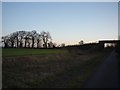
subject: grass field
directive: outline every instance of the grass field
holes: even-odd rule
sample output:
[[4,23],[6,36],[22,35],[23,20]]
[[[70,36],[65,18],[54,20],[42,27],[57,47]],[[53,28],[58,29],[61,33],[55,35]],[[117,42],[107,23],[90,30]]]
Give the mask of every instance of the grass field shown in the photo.
[[32,49],[18,48],[3,48],[2,51],[2,56],[19,56],[32,55],[36,55],[49,54],[53,54],[58,53],[56,54],[62,53],[66,53],[66,50],[56,49]]
[[[78,87],[79,88],[83,88],[86,81],[91,75],[92,73],[96,71],[98,66],[104,61],[107,56],[108,56],[109,52],[101,52],[95,51],[97,52],[85,51],[79,52],[79,50],[74,52],[68,52],[65,50],[60,49],[58,50],[56,49],[55,51],[51,49],[50,50],[28,49],[27,50],[29,51],[24,51],[28,53],[26,54],[25,52],[23,55],[22,51],[26,49],[19,49],[21,50],[15,49],[3,49],[2,67],[2,82],[3,88],[60,88],[74,88]],[[11,52],[14,54],[9,54]],[[16,56],[17,54],[17,57],[13,57]],[[32,51],[32,56],[31,54]]]

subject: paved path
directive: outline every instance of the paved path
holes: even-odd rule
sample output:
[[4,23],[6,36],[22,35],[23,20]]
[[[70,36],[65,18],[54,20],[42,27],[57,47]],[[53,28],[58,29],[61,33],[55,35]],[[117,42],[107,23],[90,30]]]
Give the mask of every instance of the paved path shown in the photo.
[[85,88],[118,88],[119,87],[118,80],[119,79],[118,76],[118,59],[117,59],[115,51],[113,51],[103,64],[101,66],[98,70],[93,76],[91,79],[90,78],[86,84]]

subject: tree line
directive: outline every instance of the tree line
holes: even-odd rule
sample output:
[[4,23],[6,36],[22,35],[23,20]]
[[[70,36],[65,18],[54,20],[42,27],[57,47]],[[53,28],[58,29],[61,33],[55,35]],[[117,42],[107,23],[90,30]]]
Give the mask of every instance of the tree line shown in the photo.
[[4,44],[4,48],[10,48],[8,47],[15,48],[22,48],[20,47],[29,48],[54,48],[55,46],[55,45],[52,41],[52,40],[51,36],[49,32],[42,31],[41,33],[36,33],[38,32],[34,30],[32,31],[17,31],[8,35],[4,36],[2,36],[2,41]]

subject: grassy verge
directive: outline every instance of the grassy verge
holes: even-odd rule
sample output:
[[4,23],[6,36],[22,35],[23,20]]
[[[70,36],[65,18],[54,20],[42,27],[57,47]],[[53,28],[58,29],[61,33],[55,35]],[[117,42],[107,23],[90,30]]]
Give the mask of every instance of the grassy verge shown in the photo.
[[[107,57],[108,55],[108,53],[103,53],[99,55],[81,64],[79,64],[70,68],[59,74],[58,73],[59,79],[56,77],[55,76],[52,80],[51,78],[52,83],[51,81],[52,84],[49,86],[52,88],[62,88],[60,87],[65,88],[84,88],[85,83],[90,76],[91,78],[91,76],[98,68],[104,61]],[[47,82],[48,84],[51,82]]]
[[88,61],[81,65],[83,66],[79,67],[82,69],[82,73],[77,75],[77,73],[75,77],[73,77],[73,79],[69,81],[68,86],[66,87],[79,88],[84,88],[85,83],[90,76],[91,78],[91,76],[98,68],[104,61],[108,55],[109,54],[100,54],[100,55],[95,57]]

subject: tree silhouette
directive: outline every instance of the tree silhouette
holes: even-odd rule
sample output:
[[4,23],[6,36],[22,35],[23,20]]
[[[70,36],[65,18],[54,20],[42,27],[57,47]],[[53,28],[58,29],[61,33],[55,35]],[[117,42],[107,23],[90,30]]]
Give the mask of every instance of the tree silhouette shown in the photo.
[[53,48],[53,44],[51,40],[48,44],[48,48]]
[[13,33],[12,33],[9,35],[3,36],[2,38],[2,42],[4,42],[4,46],[5,48],[10,47],[14,48],[15,47],[26,47],[24,48],[29,47],[34,48],[36,44],[37,49],[38,48],[41,46],[39,45],[43,43],[44,47],[44,48],[48,48],[49,47],[47,46],[52,47],[52,43],[51,40],[52,40],[49,32],[42,31],[40,34],[38,33],[34,30],[32,31],[17,31]]
[[9,39],[11,43],[11,47],[13,48],[15,44],[15,40],[17,36],[17,35],[16,31],[15,33],[10,34],[10,38]]
[[34,48],[35,40],[37,33],[34,29],[32,32],[31,30],[30,38],[31,36],[32,44],[32,48]]
[[65,47],[65,43],[63,43],[62,42],[61,47]]
[[83,45],[84,43],[84,41],[82,39],[79,43],[79,45]]
[[[26,32],[25,35],[24,40],[25,40],[24,44],[25,42],[25,47],[24,45],[25,49],[27,46],[27,42],[28,44],[30,39],[31,40],[30,36],[30,32]],[[30,48],[30,43],[29,46]]]
[[41,37],[42,39],[44,44],[43,45],[46,49],[48,46],[48,41],[51,40],[52,40],[52,39],[49,32],[42,31],[41,33]]
[[38,33],[37,32],[36,36],[37,48],[41,47],[40,46],[41,40],[41,35]]
[[2,36],[2,42],[4,43],[4,47],[7,48],[9,47],[8,43],[9,45],[9,37],[7,36]]
[[19,31],[18,34],[18,44],[20,41],[20,45],[17,47],[23,47],[23,39],[25,38],[26,32],[24,31]]

